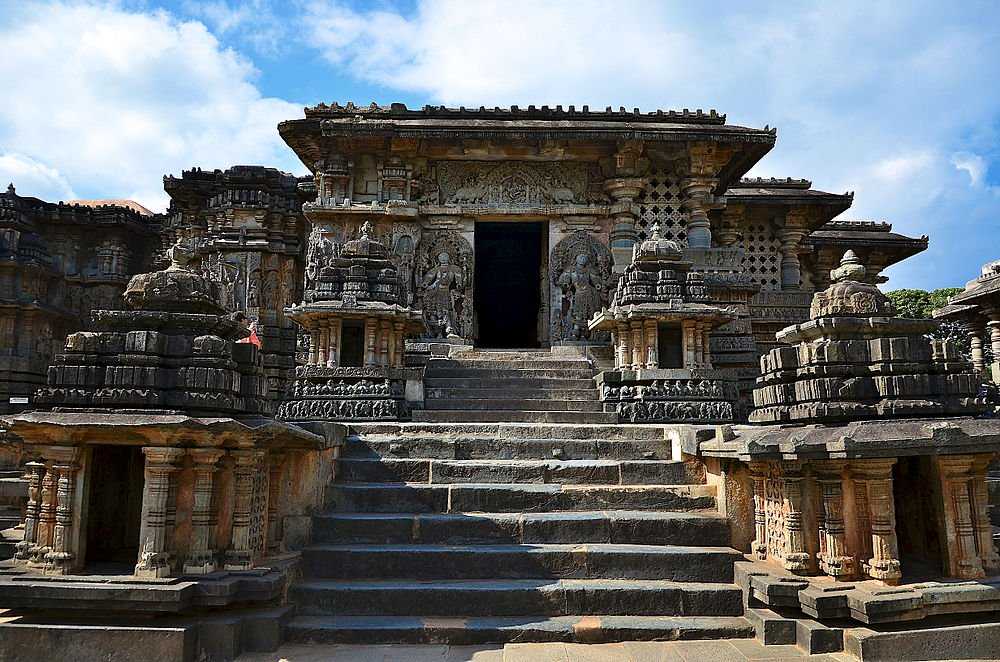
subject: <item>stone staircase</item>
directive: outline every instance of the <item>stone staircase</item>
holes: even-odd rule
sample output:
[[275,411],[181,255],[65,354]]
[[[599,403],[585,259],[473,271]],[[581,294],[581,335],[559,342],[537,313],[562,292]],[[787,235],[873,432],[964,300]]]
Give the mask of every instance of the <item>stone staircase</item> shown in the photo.
[[594,381],[595,371],[589,360],[582,356],[554,356],[545,350],[480,350],[467,352],[447,359],[432,359],[427,363],[425,375],[425,410],[413,411],[413,420],[421,422],[481,422],[610,423],[617,422],[616,414],[603,412]]
[[[613,641],[752,637],[755,629],[744,616],[742,591],[733,583],[734,561],[742,557],[729,547],[728,522],[716,513],[715,488],[706,484],[699,468],[675,458],[661,427],[595,424],[417,422],[404,424],[356,424],[340,458],[338,480],[327,488],[327,511],[314,518],[312,544],[303,551],[303,579],[290,590],[297,613],[285,628],[289,640],[301,643],[434,643],[471,644],[541,641],[609,642]],[[430,399],[445,403],[491,401],[500,380],[521,381],[517,400],[531,402],[531,409],[430,409],[437,418],[474,411],[507,415],[549,413],[577,416],[603,416],[599,412],[537,407],[531,389],[559,392],[562,403],[587,403],[585,369],[573,366],[523,368],[553,374],[510,377],[509,369],[462,362],[440,368],[451,376],[432,377]]]

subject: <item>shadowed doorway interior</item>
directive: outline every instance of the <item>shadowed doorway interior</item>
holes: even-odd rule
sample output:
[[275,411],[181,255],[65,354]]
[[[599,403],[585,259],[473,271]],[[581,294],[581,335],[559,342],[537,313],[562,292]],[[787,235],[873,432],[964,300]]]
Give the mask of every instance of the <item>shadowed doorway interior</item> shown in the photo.
[[477,346],[489,348],[526,348],[539,347],[538,318],[540,307],[540,287],[543,235],[546,224],[539,222],[477,222],[475,228],[475,302],[478,325]]

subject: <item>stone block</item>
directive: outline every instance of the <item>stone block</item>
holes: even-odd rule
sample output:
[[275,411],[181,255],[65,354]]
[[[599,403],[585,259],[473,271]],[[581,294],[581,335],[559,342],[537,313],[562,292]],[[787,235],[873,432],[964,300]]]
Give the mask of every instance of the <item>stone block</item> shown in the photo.
[[747,608],[745,615],[754,627],[757,639],[766,645],[783,645],[796,643],[796,620],[785,618],[770,609],[762,608]]
[[845,631],[844,651],[862,661],[901,660],[922,660],[971,659],[996,660],[1000,649],[1000,623],[982,623],[947,627],[935,627],[887,632],[878,632],[865,628],[853,628]]
[[92,625],[70,625],[19,623],[0,623],[0,658],[6,662],[36,662],[43,650],[45,662],[80,662],[84,660],[113,660],[117,662],[192,662],[196,660],[196,632],[194,627],[135,627]]
[[832,628],[810,619],[800,618],[795,621],[795,643],[808,655],[838,652],[844,649],[844,630],[840,628]]

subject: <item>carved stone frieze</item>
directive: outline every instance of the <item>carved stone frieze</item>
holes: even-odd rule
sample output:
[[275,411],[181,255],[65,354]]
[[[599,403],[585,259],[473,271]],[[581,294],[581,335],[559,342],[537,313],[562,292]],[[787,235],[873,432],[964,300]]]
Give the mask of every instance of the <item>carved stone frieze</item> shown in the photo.
[[498,163],[486,162],[441,162],[436,165],[438,180],[440,204],[505,207],[571,204],[581,205],[591,203],[590,182],[594,165],[570,162],[542,163],[531,163],[507,161]]

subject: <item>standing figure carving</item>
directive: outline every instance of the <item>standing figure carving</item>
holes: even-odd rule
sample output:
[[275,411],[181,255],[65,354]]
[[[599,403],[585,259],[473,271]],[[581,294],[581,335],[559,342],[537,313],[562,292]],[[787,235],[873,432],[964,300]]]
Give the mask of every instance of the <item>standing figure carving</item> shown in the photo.
[[424,312],[432,337],[462,337],[462,330],[459,322],[464,302],[464,277],[461,270],[450,264],[449,252],[443,251],[437,254],[438,265],[426,274],[422,283]]
[[597,340],[588,329],[588,322],[593,315],[607,305],[609,288],[612,284],[611,267],[612,259],[609,249],[586,232],[580,231],[565,238],[554,247],[550,261],[552,281],[559,305],[553,306],[552,335],[553,340]]
[[423,233],[418,244],[416,264],[417,303],[423,312],[428,335],[434,338],[468,338],[472,332],[472,289],[473,257],[471,245],[458,232],[443,230]]

